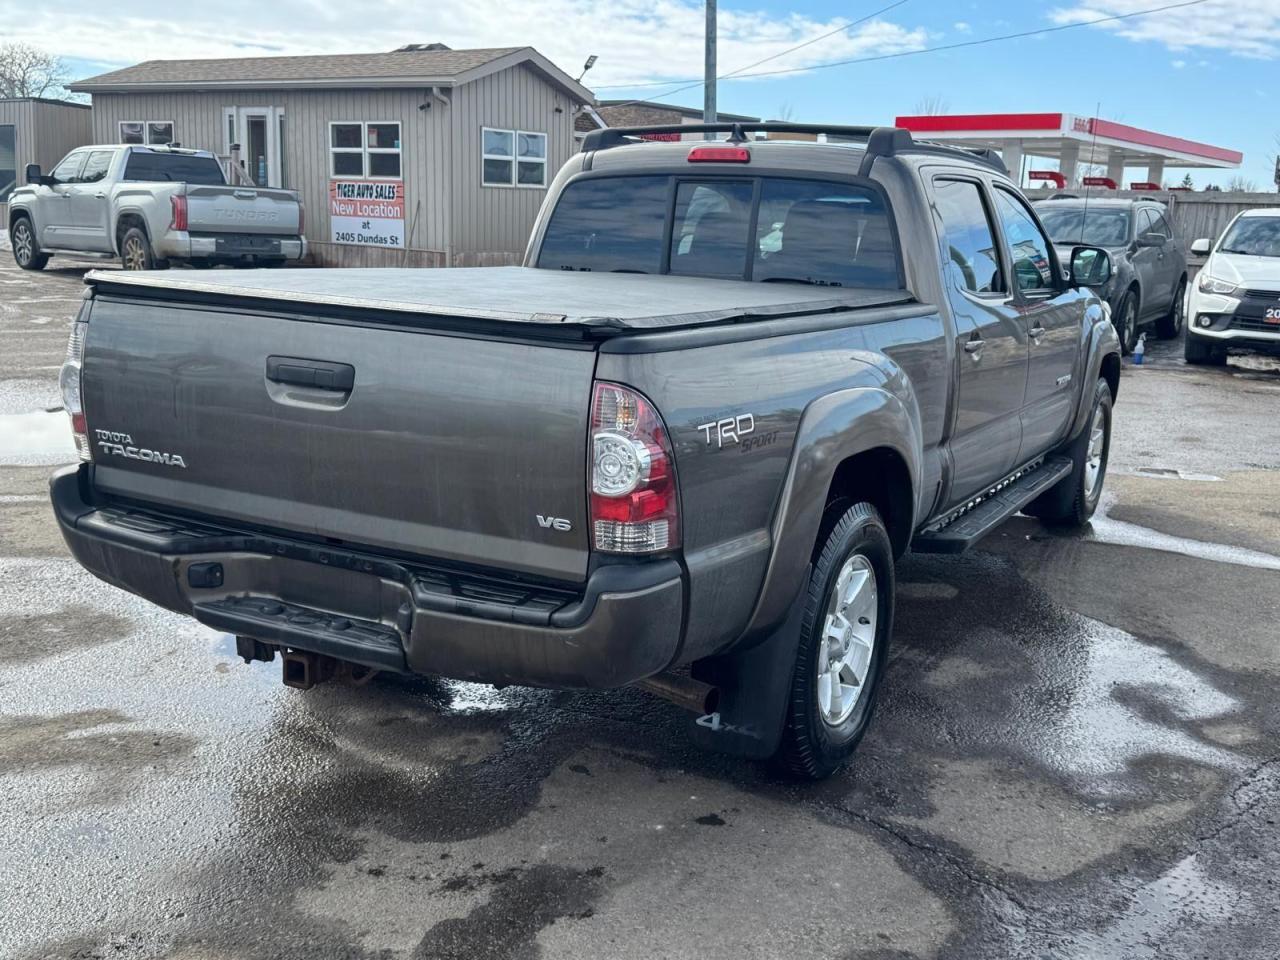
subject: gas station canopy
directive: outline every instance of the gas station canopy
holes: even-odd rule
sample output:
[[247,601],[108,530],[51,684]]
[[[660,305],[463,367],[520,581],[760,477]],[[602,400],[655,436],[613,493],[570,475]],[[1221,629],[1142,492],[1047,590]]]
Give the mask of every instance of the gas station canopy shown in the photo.
[[1062,113],[1024,113],[1014,114],[898,116],[896,124],[923,139],[998,150],[1012,173],[1018,177],[1025,157],[1048,158],[1058,161],[1059,169],[1069,184],[1077,186],[1080,163],[1105,167],[1109,179],[1122,186],[1126,167],[1144,167],[1147,183],[1161,184],[1165,167],[1232,168],[1240,166],[1244,155],[1239,151],[1149,131],[1113,121]]

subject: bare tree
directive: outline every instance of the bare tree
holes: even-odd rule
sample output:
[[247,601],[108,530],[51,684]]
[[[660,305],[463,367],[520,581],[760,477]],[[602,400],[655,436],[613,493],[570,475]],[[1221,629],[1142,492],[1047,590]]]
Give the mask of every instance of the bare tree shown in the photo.
[[934,116],[946,114],[950,108],[949,102],[940,94],[936,94],[922,98],[917,102],[914,108],[914,114],[921,116]]
[[781,122],[790,122],[794,119],[795,113],[795,109],[793,104],[789,102],[783,102],[778,107],[775,113],[775,119]]
[[66,97],[65,85],[70,78],[69,72],[61,59],[24,43],[7,43],[0,46],[0,97],[13,98],[52,96]]
[[1230,178],[1224,188],[1225,192],[1230,192],[1253,193],[1258,192],[1257,184],[1253,181],[1239,175]]

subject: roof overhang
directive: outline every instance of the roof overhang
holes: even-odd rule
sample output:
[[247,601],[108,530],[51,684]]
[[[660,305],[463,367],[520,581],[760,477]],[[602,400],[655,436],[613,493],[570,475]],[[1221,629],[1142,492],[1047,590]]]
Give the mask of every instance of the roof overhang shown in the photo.
[[526,64],[543,76],[546,81],[559,88],[573,100],[585,103],[596,103],[592,92],[559,69],[549,60],[532,48],[522,48],[460,73],[443,76],[416,75],[363,77],[322,77],[318,78],[151,81],[124,82],[114,81],[97,82],[91,79],[70,83],[66,88],[74,92],[94,94],[109,93],[155,93],[230,90],[302,90],[457,87],[512,67]]
[[1013,114],[918,116],[899,116],[896,123],[919,137],[1001,150],[1009,142],[1019,142],[1025,155],[1060,159],[1068,145],[1078,149],[1080,163],[1105,164],[1113,157],[1121,157],[1126,165],[1139,166],[1159,162],[1172,167],[1236,168],[1243,162],[1243,154],[1235,150],[1146,130],[1109,120],[1063,113],[1019,113]]

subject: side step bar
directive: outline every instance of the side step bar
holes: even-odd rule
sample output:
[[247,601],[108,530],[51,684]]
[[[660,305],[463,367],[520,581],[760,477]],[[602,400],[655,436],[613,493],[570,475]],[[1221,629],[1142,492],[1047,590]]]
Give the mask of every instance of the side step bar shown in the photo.
[[319,654],[385,671],[408,672],[400,633],[383,623],[348,618],[266,597],[238,596],[193,604],[193,615],[199,622],[216,629],[288,648]]
[[916,536],[911,543],[911,550],[923,553],[959,554],[968,550],[997,526],[1055,485],[1072,471],[1073,462],[1067,457],[1052,457],[1046,459],[1041,465],[1023,474],[1009,484],[990,494],[975,506],[944,525]]

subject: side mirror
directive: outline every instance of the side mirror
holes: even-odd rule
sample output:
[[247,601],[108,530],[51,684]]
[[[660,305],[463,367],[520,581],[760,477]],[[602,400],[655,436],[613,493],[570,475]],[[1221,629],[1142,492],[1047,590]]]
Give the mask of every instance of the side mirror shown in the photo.
[[1164,245],[1166,241],[1164,235],[1153,231],[1149,231],[1140,235],[1137,240],[1138,247],[1159,247]]
[[1103,285],[1111,279],[1113,268],[1110,256],[1105,249],[1089,246],[1075,246],[1072,251],[1070,266],[1070,279],[1072,287],[1095,287]]
[[1211,252],[1212,246],[1212,240],[1205,238],[1200,238],[1192,242],[1190,249],[1191,253],[1197,255],[1207,255]]
[[32,163],[25,166],[25,175],[26,183],[30,185],[36,185],[44,183],[45,179],[39,164]]

